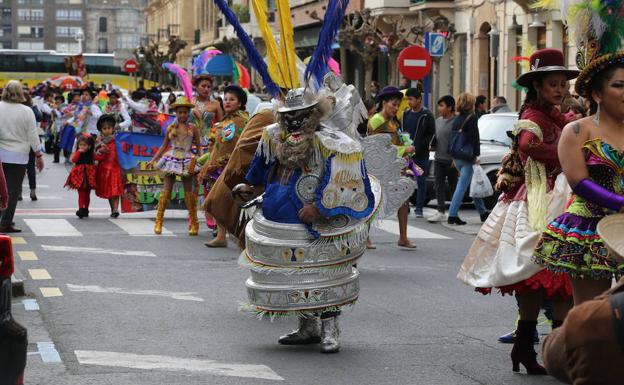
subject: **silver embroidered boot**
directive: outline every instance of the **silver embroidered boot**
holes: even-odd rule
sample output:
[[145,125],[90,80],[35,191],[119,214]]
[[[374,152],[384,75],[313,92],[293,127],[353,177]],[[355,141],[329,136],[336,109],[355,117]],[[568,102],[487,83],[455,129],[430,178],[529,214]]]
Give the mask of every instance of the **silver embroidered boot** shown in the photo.
[[339,327],[338,320],[338,316],[327,318],[321,320],[321,353],[334,353],[338,352],[340,348],[339,339],[340,332]]
[[320,334],[320,325],[319,318],[315,316],[303,317],[298,317],[299,321],[299,328],[290,333],[280,337],[278,341],[280,344],[287,345],[299,345],[319,343],[321,341]]

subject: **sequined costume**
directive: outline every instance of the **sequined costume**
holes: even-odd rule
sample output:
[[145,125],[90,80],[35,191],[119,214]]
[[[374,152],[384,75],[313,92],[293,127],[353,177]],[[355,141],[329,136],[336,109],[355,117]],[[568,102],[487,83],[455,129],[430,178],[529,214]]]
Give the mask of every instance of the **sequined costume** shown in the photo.
[[569,188],[560,168],[557,152],[557,146],[561,131],[566,122],[565,118],[555,109],[547,111],[531,103],[524,110],[520,120],[516,123],[513,133],[518,139],[518,151],[524,171],[524,178],[513,185],[503,194],[478,233],[461,267],[457,278],[481,291],[488,294],[494,286],[503,294],[543,288],[548,298],[558,293],[569,298],[572,293],[569,278],[564,275],[545,270],[531,260],[534,248],[538,241],[540,235],[548,222],[564,211],[569,192]]
[[171,147],[163,154],[162,158],[158,160],[156,167],[166,174],[185,176],[189,175],[193,157],[195,155],[191,152],[193,141],[193,133],[189,129],[186,135],[177,135],[177,124],[179,123],[175,122],[167,128],[167,132],[171,139]]
[[[588,277],[600,279],[611,279],[614,274],[619,276],[624,273],[624,265],[609,257],[609,254],[596,230],[597,223],[605,216],[613,213],[612,210],[602,207],[579,196],[575,195],[566,211],[548,224],[534,252],[534,260],[548,269],[557,272],[564,272],[573,277]],[[583,149],[590,179],[612,192],[624,195],[624,153],[618,151],[599,138],[585,142]]]

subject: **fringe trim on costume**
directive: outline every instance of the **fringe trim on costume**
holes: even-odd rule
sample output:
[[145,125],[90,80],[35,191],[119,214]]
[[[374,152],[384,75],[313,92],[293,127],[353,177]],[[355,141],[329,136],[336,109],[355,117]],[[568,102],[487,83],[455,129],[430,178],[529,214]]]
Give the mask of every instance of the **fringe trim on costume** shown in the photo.
[[253,303],[245,302],[240,303],[239,311],[240,311],[252,314],[259,320],[260,320],[266,317],[272,322],[276,319],[283,319],[290,317],[314,316],[320,313],[327,312],[336,312],[344,310],[347,307],[351,307],[357,302],[357,298],[354,299],[343,304],[313,309],[299,310],[287,310],[281,311],[264,309],[252,304]]
[[317,246],[324,246],[332,244],[339,249],[343,247],[354,247],[363,244],[367,239],[369,235],[369,231],[371,224],[377,222],[379,213],[380,213],[381,204],[379,204],[371,215],[362,223],[347,233],[331,236],[322,236],[312,242],[312,245]]
[[529,157],[525,167],[525,182],[527,190],[527,199],[528,211],[529,227],[535,231],[543,231],[546,227],[548,223],[548,208],[547,185],[548,184],[546,170],[544,164]]
[[246,251],[243,251],[240,256],[238,262],[239,266],[259,273],[266,274],[274,273],[279,274],[286,275],[309,274],[318,273],[322,276],[324,271],[332,272],[328,276],[337,273],[345,273],[351,271],[354,262],[362,256],[357,256],[350,260],[341,262],[337,264],[312,267],[282,267],[266,265],[259,262],[257,262],[250,258]]
[[350,164],[354,164],[358,167],[363,158],[363,151],[358,151],[351,153],[343,153],[339,151],[333,150],[324,146],[318,136],[315,136],[315,147],[320,149],[322,155],[324,159],[328,159],[333,155],[335,160],[342,163]]

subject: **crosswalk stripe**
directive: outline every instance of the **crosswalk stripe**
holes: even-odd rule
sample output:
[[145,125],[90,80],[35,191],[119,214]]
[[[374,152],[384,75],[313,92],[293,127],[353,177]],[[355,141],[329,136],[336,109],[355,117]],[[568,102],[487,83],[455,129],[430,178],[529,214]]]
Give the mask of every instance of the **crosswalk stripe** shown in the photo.
[[67,283],[66,285],[69,290],[73,292],[86,292],[104,294],[122,294],[129,295],[152,296],[169,298],[177,300],[193,301],[198,302],[204,302],[204,299],[196,296],[197,292],[171,292],[159,290],[140,290],[128,289],[113,287],[103,287],[96,285],[76,285]]
[[25,222],[31,229],[36,236],[53,236],[57,237],[78,236],[83,236],[80,232],[65,219],[24,219]]
[[63,296],[62,292],[61,291],[58,287],[41,287],[40,290],[43,296],[44,297],[48,298],[53,297],[59,297]]
[[214,360],[186,359],[173,357],[154,355],[141,355],[128,353],[99,351],[88,351],[78,350],[74,352],[79,363],[83,365],[94,365],[110,367],[118,367],[135,369],[173,371],[177,372],[184,371],[222,376],[228,376],[283,381],[284,379],[266,365],[234,364],[221,363]]
[[[408,238],[419,239],[452,239],[452,238],[423,229],[411,225],[407,225],[407,234]],[[394,234],[399,235],[399,230],[398,221],[390,220],[380,220],[378,226],[382,230]],[[372,228],[371,231],[374,236],[374,228]]]
[[18,251],[18,254],[21,260],[24,261],[34,261],[38,260],[38,258],[36,254],[34,252],[30,251]]
[[33,280],[47,280],[52,278],[46,269],[30,269],[28,270],[30,275]]
[[[108,219],[113,223],[125,231],[132,236],[159,236],[154,233],[154,221],[146,219],[119,219]],[[163,227],[161,235],[166,236],[176,236],[172,232]]]
[[18,245],[25,244],[27,243],[25,239],[22,237],[11,237],[12,243],[14,245]]
[[92,248],[88,247],[59,246],[51,245],[41,245],[42,249],[48,251],[78,252],[81,253],[108,254],[116,255],[133,256],[156,257],[154,253],[150,251],[117,250],[113,249]]

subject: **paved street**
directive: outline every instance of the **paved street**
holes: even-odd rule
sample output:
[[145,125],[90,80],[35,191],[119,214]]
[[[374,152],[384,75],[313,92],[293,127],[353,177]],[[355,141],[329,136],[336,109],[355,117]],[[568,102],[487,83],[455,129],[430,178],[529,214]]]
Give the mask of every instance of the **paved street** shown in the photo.
[[[341,316],[342,350],[338,355],[321,355],[317,346],[295,347],[278,346],[277,337],[295,326],[295,320],[258,321],[254,317],[238,311],[239,303],[245,300],[244,282],[249,273],[236,265],[239,252],[232,241],[228,249],[209,250],[202,244],[210,238],[204,225],[198,237],[188,237],[184,212],[168,212],[163,236],[152,236],[152,212],[109,220],[108,202],[92,197],[91,218],[80,220],[75,216],[77,194],[61,189],[69,170],[46,157],[46,169],[39,175],[38,202],[31,202],[25,184],[24,199],[19,205],[15,224],[24,230],[13,239],[17,268],[25,280],[27,296],[14,299],[14,316],[29,328],[30,353],[26,374],[26,384],[133,384],[401,384],[556,384],[555,379],[511,373],[510,346],[497,343],[496,338],[511,329],[516,316],[514,299],[497,296],[486,297],[477,294],[454,278],[473,236],[410,216],[410,235],[419,247],[414,252],[396,249],[398,222],[389,219],[373,230],[372,238],[378,249],[368,252],[358,266],[361,273],[361,294],[359,302]],[[475,223],[479,219],[473,210],[464,210],[460,216]],[[477,226],[470,226],[464,231],[472,233]]]

